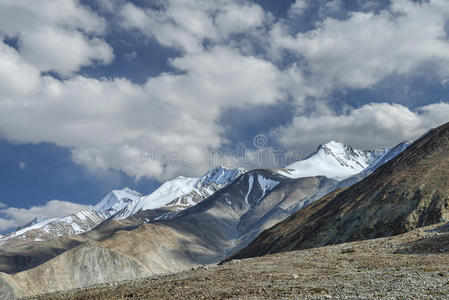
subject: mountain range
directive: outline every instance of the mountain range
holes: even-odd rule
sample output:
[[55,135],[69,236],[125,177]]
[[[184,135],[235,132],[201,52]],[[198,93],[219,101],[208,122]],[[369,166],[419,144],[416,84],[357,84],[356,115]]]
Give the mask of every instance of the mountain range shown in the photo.
[[148,222],[159,217],[166,217],[171,213],[190,207],[203,200],[231,182],[246,171],[242,169],[227,169],[223,167],[217,167],[198,178],[187,178],[181,176],[165,183],[150,195],[144,196],[139,193],[128,188],[112,191],[91,209],[82,211],[65,217],[48,219],[37,217],[28,224],[0,239],[0,248],[22,245],[34,241],[38,242],[50,240],[56,237],[73,235],[89,231],[109,219],[120,220],[133,216],[137,217],[142,222]]
[[420,227],[449,221],[449,123],[429,132],[385,164],[379,167],[369,176],[348,188],[336,190],[309,206],[297,212],[287,219],[259,235],[251,244],[228,259],[244,258],[294,250],[318,247],[333,244],[370,239],[401,234]]
[[384,164],[392,160],[408,147],[410,143],[402,143],[391,149],[382,149],[371,151],[361,151],[337,142],[331,142],[318,147],[317,151],[302,160],[279,170],[262,169],[249,171],[238,169],[215,168],[199,178],[180,177],[165,183],[150,195],[144,196],[127,188],[111,192],[91,209],[61,218],[43,220],[37,219],[30,224],[0,239],[0,278],[0,295],[11,297],[24,296],[64,289],[82,287],[90,284],[129,279],[156,274],[169,273],[197,266],[219,262],[248,246],[254,245],[252,241],[262,233],[284,220],[290,220],[292,214],[310,210],[320,198],[326,199],[341,192],[341,188],[351,185],[363,179],[367,180],[382,169]]

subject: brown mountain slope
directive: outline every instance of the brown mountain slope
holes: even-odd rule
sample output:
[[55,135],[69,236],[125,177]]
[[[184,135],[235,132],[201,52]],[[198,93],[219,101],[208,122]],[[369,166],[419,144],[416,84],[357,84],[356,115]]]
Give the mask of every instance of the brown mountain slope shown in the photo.
[[272,253],[316,247],[326,245],[395,235],[409,231],[415,228],[432,224],[449,219],[449,123],[433,130],[410,146],[407,150],[362,181],[343,191],[338,191],[326,196],[282,222],[260,234],[250,245],[237,253],[229,259],[252,257]]
[[52,300],[57,299],[72,300],[151,299],[374,299],[447,299],[449,292],[449,223],[440,223],[408,232],[404,234],[391,237],[342,244],[305,250],[295,251],[230,262],[220,266],[210,266],[197,268],[173,274],[121,282],[96,285],[84,288],[31,297],[26,299],[43,300]]

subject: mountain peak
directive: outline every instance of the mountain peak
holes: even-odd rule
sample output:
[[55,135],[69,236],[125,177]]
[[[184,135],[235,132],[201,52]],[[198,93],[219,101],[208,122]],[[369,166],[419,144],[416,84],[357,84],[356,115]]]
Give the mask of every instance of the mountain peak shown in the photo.
[[46,220],[46,218],[44,218],[41,216],[37,216],[35,217],[34,217],[30,223],[29,224],[29,225],[33,225],[41,222]]
[[[339,142],[334,141],[330,141],[330,142],[323,144],[320,145],[315,153],[315,154],[321,150],[325,152],[325,153],[329,155],[342,156],[346,155],[351,154],[353,155],[355,150],[352,146]],[[368,151],[356,150],[358,152],[366,152]]]
[[27,227],[33,226],[37,224],[45,221],[49,219],[44,218],[41,216],[36,216],[29,222],[24,225],[19,227],[14,230],[17,231],[18,231]]
[[92,209],[101,214],[107,218],[114,216],[114,218],[121,219],[125,218],[142,210],[157,209],[168,205],[177,199],[183,201],[181,198],[190,198],[186,205],[192,205],[208,196],[215,191],[231,182],[246,171],[242,169],[229,169],[222,166],[218,166],[211,170],[201,177],[195,178],[180,176],[170,181],[164,183],[150,195],[143,196],[138,192],[127,187],[121,190],[113,190]]
[[288,171],[282,174],[289,177],[296,178],[314,176],[325,176],[329,178],[340,180],[354,175],[361,172],[368,167],[375,161],[387,153],[389,149],[381,149],[370,151],[357,150],[350,146],[340,142],[330,141],[330,142],[320,145],[315,153],[308,156],[304,159],[296,162],[286,167]]
[[229,169],[223,166],[217,166],[198,179],[196,187],[201,187],[205,185],[212,184],[222,185],[226,183],[229,183],[247,171],[241,168]]
[[128,194],[138,196],[143,196],[138,192],[136,191],[129,188],[130,187],[126,187],[120,190],[114,190],[111,192],[117,195],[123,196]]
[[318,147],[318,149],[323,148],[335,149],[339,149],[343,148],[348,145],[343,143],[334,141],[335,140],[332,140],[326,143],[322,144]]
[[92,209],[97,212],[106,215],[108,218],[124,208],[131,202],[135,202],[139,201],[142,196],[139,192],[133,190],[127,187],[121,190],[113,190],[106,196],[97,204]]
[[403,151],[383,165],[362,181],[344,190],[338,190],[325,196],[311,205],[297,212],[288,219],[280,223],[263,233],[246,248],[233,257],[233,259],[321,246],[338,243],[397,235],[417,228],[449,220],[449,187],[447,183],[449,179],[449,123],[433,130],[409,146],[404,142],[395,147]]

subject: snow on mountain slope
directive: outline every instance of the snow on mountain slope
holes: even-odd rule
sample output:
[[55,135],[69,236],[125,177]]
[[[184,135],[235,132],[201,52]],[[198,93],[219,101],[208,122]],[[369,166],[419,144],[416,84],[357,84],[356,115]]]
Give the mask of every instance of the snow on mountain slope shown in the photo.
[[166,205],[166,207],[177,207],[181,209],[192,206],[215,193],[217,191],[226,186],[243,174],[247,171],[241,168],[232,169],[228,169],[220,166],[211,170],[203,176],[197,179],[195,183],[194,187],[190,192],[178,197]]
[[142,197],[142,195],[135,191],[128,188],[124,188],[123,190],[113,190],[96,205],[92,209],[100,214],[106,219],[129,207],[135,207],[138,203]]
[[[245,203],[249,205],[257,204],[273,189],[281,182],[265,177],[261,174],[253,174],[248,176],[248,187],[247,192],[245,198]],[[255,200],[251,204],[250,196],[256,192],[258,194]]]
[[362,180],[368,176],[380,167],[404,151],[407,147],[411,145],[411,143],[407,141],[399,144],[389,150],[388,152],[381,156],[376,160],[368,167],[361,172],[345,179],[341,181],[337,184],[336,188],[343,188],[351,186],[356,183]]
[[262,189],[262,193],[261,197],[257,200],[256,204],[260,203],[260,201],[264,199],[264,198],[267,194],[281,182],[270,179],[263,177],[265,176],[259,175],[258,174],[257,180],[261,189]]
[[401,143],[390,149],[385,155],[381,156],[375,161],[367,168],[362,172],[364,173],[369,173],[369,174],[373,172],[378,168],[392,159],[401,153],[411,145],[412,143],[408,141],[405,141]]
[[149,195],[142,198],[138,208],[144,210],[155,209],[167,205],[175,199],[192,192],[195,188],[198,178],[189,178],[181,176],[173,180],[165,183],[153,193]]
[[227,184],[231,182],[241,175],[247,172],[242,168],[230,169],[220,166],[218,166],[205,174],[204,176],[200,177],[196,184],[197,188],[202,187],[212,184],[220,185]]
[[194,205],[203,200],[231,182],[246,171],[242,169],[228,169],[224,167],[217,167],[199,178],[193,178],[179,177],[171,181],[165,183],[150,195],[144,196],[138,192],[127,188],[112,191],[90,210],[85,210],[71,215],[58,218],[44,219],[37,217],[31,222],[6,236],[0,239],[0,243],[4,246],[9,245],[18,245],[33,241],[43,241],[51,239],[58,236],[64,236],[78,234],[88,231],[110,218],[118,220],[125,219],[134,214],[140,211],[163,208],[170,208],[169,211],[177,211]]
[[374,162],[387,153],[390,149],[382,149],[371,151],[365,151],[354,149],[350,146],[332,141],[326,144],[320,145],[317,151],[303,160],[294,163],[286,167],[285,170],[281,170],[280,173],[285,176],[292,178],[298,178],[312,176],[325,176],[337,180],[341,180],[361,172],[368,167]]
[[120,191],[113,191],[95,206],[94,210],[103,215],[107,218],[112,217],[115,219],[124,219],[141,211],[156,209],[166,207],[179,208],[177,210],[192,206],[211,195],[218,190],[231,182],[240,175],[246,172],[244,169],[229,169],[220,166],[213,169],[200,178],[190,178],[181,176],[166,182],[150,195],[144,196],[134,191],[127,188]]
[[13,245],[17,246],[23,244],[25,244],[31,241],[44,241],[52,239],[59,236],[65,236],[77,234],[85,232],[93,228],[104,221],[104,216],[90,209],[77,212],[77,213],[59,218],[54,218],[44,219],[37,217],[29,223],[15,231],[0,239],[0,243],[2,246]]
[[[0,239],[0,244],[10,238],[39,241],[49,239],[55,236],[60,236],[78,234],[89,230],[110,218],[117,220],[125,219],[139,212],[144,211],[162,209],[162,215],[153,217],[166,217],[174,212],[193,206],[210,196],[233,181],[247,171],[243,169],[229,169],[220,166],[215,168],[198,178],[179,177],[165,183],[150,195],[144,196],[139,193],[128,188],[112,191],[90,210],[83,211],[76,214],[60,218],[46,219],[37,219],[5,237]],[[319,147],[317,151],[305,159],[291,164],[284,170],[279,171],[280,174],[291,178],[298,178],[312,176],[324,176],[337,180],[345,180],[340,182],[346,186],[358,181],[364,174],[368,174],[403,151],[410,144],[405,142],[391,149],[383,149],[371,151],[363,151],[354,149],[350,146],[332,141]],[[256,202],[260,201],[279,183],[260,176],[249,176],[248,181],[249,187],[246,193],[245,201],[249,203],[253,187],[257,186],[259,190]]]
[[14,237],[25,233],[31,230],[37,229],[41,228],[49,223],[54,221],[58,219],[56,218],[44,219],[40,217],[35,217],[32,221],[16,231],[8,235],[8,237]]

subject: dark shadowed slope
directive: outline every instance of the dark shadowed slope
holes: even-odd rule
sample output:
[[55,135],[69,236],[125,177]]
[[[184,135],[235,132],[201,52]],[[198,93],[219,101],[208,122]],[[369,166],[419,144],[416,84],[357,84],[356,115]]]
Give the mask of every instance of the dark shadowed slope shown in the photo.
[[345,190],[337,190],[302,210],[270,229],[265,231],[247,247],[230,258],[243,258],[298,249],[302,249],[332,244],[394,235],[402,233],[418,227],[432,224],[449,219],[449,123],[433,130],[410,146],[401,154],[386,164],[362,181]]

